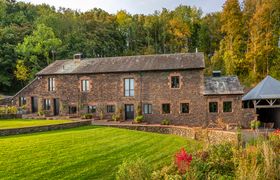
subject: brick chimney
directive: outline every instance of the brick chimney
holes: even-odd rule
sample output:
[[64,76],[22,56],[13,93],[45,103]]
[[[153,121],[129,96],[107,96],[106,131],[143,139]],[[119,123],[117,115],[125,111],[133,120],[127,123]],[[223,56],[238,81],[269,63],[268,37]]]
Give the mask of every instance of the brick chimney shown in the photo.
[[78,62],[82,60],[82,53],[76,53],[78,54],[74,54],[73,57],[74,61],[77,61]]

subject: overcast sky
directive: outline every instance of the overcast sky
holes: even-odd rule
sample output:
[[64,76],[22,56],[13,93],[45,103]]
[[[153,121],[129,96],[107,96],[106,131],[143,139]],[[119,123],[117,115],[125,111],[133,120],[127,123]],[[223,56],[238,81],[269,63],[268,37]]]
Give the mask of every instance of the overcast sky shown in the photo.
[[133,14],[150,14],[157,10],[161,10],[162,8],[173,9],[181,4],[184,5],[196,6],[202,9],[204,13],[214,12],[222,9],[222,6],[225,0],[137,0],[81,0],[22,0],[20,1],[30,2],[34,4],[40,4],[45,3],[57,7],[64,7],[84,11],[97,7],[111,13],[115,13],[119,10],[124,9]]

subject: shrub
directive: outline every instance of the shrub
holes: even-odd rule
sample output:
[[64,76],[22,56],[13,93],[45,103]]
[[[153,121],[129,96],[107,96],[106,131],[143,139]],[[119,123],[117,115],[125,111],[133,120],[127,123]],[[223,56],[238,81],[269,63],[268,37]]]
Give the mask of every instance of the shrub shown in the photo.
[[45,115],[45,111],[41,110],[39,110],[37,114],[39,115],[37,116],[41,116]]
[[103,120],[104,119],[104,115],[103,110],[100,110],[99,112],[99,116],[100,120]]
[[123,119],[123,111],[122,107],[120,107],[118,108],[116,113],[112,115],[112,119],[115,121],[119,121]]
[[233,176],[234,174],[234,170],[233,151],[233,146],[229,143],[222,143],[224,144],[219,144],[210,146],[209,151],[209,157],[207,161],[209,166],[211,170],[211,174],[215,176],[216,174],[219,175]]
[[235,162],[237,167],[236,169],[235,176],[236,174],[236,179],[250,179],[255,180],[268,179],[280,179],[280,162],[279,164],[280,158],[279,153],[274,149],[273,144],[270,144],[270,142],[266,140],[266,141],[262,140],[258,140],[256,144],[248,146],[244,149],[240,151],[237,151],[234,155],[236,160]]
[[84,114],[82,117],[82,118],[87,119],[92,119],[93,117],[93,115],[91,114]]
[[3,106],[1,107],[0,108],[0,114],[17,114],[18,111],[17,107],[13,106]]
[[135,116],[137,117],[133,120],[137,123],[139,123],[143,122],[144,116],[142,115],[138,116]]
[[250,123],[251,129],[258,129],[260,127],[261,123],[260,121],[256,120],[252,120]]
[[142,114],[142,103],[139,103],[136,110],[136,114],[137,116],[141,116]]
[[139,158],[135,160],[126,160],[120,165],[116,174],[116,179],[119,180],[144,180],[151,179],[151,173],[149,165],[142,159]]
[[280,129],[278,129],[274,131],[269,137],[270,144],[271,144],[275,152],[278,152],[276,153],[280,154]]
[[167,119],[165,119],[161,121],[161,125],[170,125],[170,121]]
[[[168,166],[165,166],[159,170],[153,171],[152,176],[151,174],[151,178],[152,180],[167,179],[181,179],[181,176],[180,176],[176,173],[178,172],[176,166],[175,168],[175,164],[172,164]],[[173,177],[178,177],[179,176],[179,178],[175,178]]]

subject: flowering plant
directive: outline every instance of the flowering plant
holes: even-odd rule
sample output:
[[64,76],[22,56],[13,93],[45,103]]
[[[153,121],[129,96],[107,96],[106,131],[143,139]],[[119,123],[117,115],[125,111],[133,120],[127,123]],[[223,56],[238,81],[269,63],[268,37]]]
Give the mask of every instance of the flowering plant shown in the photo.
[[274,131],[273,134],[275,136],[276,136],[280,137],[280,129],[278,129]]
[[176,152],[175,158],[175,162],[179,172],[182,174],[187,173],[185,172],[189,169],[192,159],[192,155],[187,153],[183,147],[177,154]]

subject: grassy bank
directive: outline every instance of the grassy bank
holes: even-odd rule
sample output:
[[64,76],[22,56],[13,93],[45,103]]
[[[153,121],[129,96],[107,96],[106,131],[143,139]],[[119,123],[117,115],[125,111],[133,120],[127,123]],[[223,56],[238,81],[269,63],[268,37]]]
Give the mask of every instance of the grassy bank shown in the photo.
[[25,127],[40,126],[47,125],[60,124],[64,123],[73,122],[69,120],[39,120],[21,119],[9,119],[7,120],[0,120],[0,129],[7,129],[18,128]]
[[25,135],[5,137],[0,138],[0,179],[92,179],[114,179],[118,167],[126,158],[132,161],[138,157],[144,158],[152,167],[157,168],[171,161],[175,152],[182,147],[184,147],[191,152],[201,147],[201,143],[191,140],[187,140],[181,137],[126,130],[113,128],[88,126],[80,128],[58,131]]

